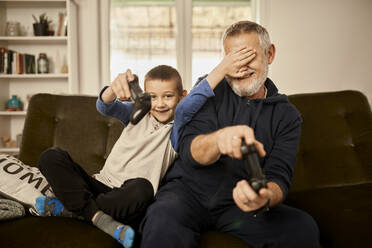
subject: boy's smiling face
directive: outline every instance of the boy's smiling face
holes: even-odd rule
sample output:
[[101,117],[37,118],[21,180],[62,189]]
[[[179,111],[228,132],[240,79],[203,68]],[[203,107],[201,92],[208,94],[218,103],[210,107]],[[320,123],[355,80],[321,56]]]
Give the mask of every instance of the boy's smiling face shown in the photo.
[[159,80],[155,79],[153,80],[147,80],[145,83],[145,91],[149,93],[151,97],[151,108],[150,112],[153,117],[161,123],[166,124],[174,119],[175,110],[178,103],[184,96],[180,96],[177,90],[177,86],[175,82],[170,80],[169,81],[165,80]]

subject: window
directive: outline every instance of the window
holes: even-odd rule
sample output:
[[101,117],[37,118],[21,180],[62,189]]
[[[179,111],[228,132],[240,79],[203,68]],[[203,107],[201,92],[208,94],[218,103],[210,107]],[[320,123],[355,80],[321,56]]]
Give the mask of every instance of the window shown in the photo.
[[111,48],[110,69],[111,81],[120,73],[129,68],[141,78],[153,67],[160,64],[166,64],[177,68],[176,56],[175,25],[175,8],[174,1],[141,1],[111,0],[110,17],[111,15],[110,31],[111,37],[110,42]]
[[222,57],[222,49],[221,38],[225,29],[231,24],[240,20],[252,20],[252,17],[250,1],[193,1],[192,14],[192,84],[196,82],[197,78],[211,71],[218,64]]
[[221,46],[220,39],[225,28],[232,23],[241,20],[254,19],[252,1],[248,0],[242,1],[214,0],[157,0],[153,1],[147,0],[138,1],[134,0],[111,0],[110,11],[110,76],[112,81],[120,73],[129,68],[142,79],[146,72],[156,65],[163,64],[171,65],[180,71],[186,88],[190,88],[196,82],[197,78],[209,72],[217,65],[221,58]]

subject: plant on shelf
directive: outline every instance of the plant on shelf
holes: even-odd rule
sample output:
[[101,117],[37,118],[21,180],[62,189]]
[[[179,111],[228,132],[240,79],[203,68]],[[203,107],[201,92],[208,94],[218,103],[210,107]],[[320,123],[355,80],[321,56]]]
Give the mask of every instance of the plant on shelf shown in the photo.
[[44,13],[39,16],[39,19],[36,18],[35,15],[32,14],[33,20],[34,18],[35,23],[33,23],[34,35],[37,36],[45,36],[49,35],[49,25],[52,21],[53,20],[48,20],[48,18],[46,15],[46,13]]

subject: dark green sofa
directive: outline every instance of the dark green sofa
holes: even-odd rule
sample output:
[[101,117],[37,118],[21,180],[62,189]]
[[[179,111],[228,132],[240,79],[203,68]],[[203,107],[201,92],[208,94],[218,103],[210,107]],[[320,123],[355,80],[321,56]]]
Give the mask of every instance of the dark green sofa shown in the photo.
[[[363,94],[353,91],[343,91],[330,93],[299,94],[290,96],[291,102],[296,105],[303,116],[303,130],[293,184],[286,203],[306,210],[314,217],[320,227],[322,247],[366,247],[372,243],[372,237],[368,223],[372,218],[372,117],[369,103]],[[58,146],[69,151],[73,158],[91,174],[99,171],[123,127],[118,121],[100,115],[95,108],[95,97],[87,96],[65,96],[45,94],[38,94],[32,98],[26,118],[20,155],[20,160],[29,165],[36,165],[41,152],[51,146]],[[0,247],[101,247],[122,247],[109,236],[87,223],[73,219],[53,217],[45,218],[27,216],[20,219],[0,222]],[[201,235],[201,248],[230,248],[249,247],[240,240],[230,235],[213,232],[206,232]]]

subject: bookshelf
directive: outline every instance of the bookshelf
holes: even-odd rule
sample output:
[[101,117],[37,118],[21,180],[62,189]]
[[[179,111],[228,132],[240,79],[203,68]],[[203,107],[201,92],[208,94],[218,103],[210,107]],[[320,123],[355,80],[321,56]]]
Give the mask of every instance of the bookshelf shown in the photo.
[[[76,1],[70,0],[0,0],[0,47],[23,54],[30,54],[35,56],[35,64],[40,53],[46,53],[49,63],[49,73],[43,74],[8,74],[0,73],[0,137],[4,136],[9,137],[13,140],[16,140],[18,135],[22,133],[27,109],[20,111],[5,111],[6,103],[13,95],[17,95],[24,105],[27,105],[27,99],[32,95],[39,93],[66,94],[79,94],[78,75],[78,50],[77,15],[78,7]],[[33,27],[34,20],[32,14],[38,18],[44,12],[50,21],[52,19],[51,29],[55,31],[54,35],[46,36],[34,36]],[[60,13],[65,13],[67,21],[67,35],[57,35]],[[8,36],[7,27],[7,22],[20,22],[19,36]],[[0,143],[0,153],[9,153],[14,154],[18,153],[19,148],[4,148]],[[66,68],[67,65],[67,71],[62,69],[62,67]]]

